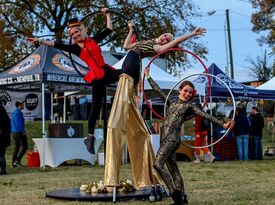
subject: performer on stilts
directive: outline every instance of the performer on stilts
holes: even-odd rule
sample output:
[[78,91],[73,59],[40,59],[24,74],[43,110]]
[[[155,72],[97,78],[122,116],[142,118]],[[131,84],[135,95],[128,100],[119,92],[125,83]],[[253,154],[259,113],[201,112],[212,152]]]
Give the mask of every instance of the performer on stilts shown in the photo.
[[156,38],[149,40],[144,40],[134,43],[132,41],[134,24],[131,20],[128,24],[129,32],[124,43],[124,48],[130,50],[125,59],[122,66],[123,73],[120,78],[114,99],[108,124],[106,150],[105,173],[105,184],[110,187],[119,185],[119,173],[121,160],[125,142],[127,142],[129,155],[136,188],[148,187],[160,183],[159,178],[153,166],[155,158],[150,139],[150,135],[147,130],[141,115],[136,107],[135,97],[137,94],[138,83],[140,78],[141,60],[143,57],[153,56],[162,51],[174,47],[193,36],[202,35],[205,31],[204,29],[200,28],[195,29],[192,33],[181,36],[173,40],[173,35],[170,33],[166,33]]
[[94,133],[95,126],[98,115],[102,106],[102,101],[104,93],[105,85],[112,84],[118,81],[121,74],[123,70],[117,70],[106,64],[105,63],[102,55],[101,50],[98,44],[110,34],[112,33],[113,29],[110,13],[108,12],[108,8],[102,8],[101,11],[106,16],[107,22],[107,28],[102,31],[96,35],[92,37],[88,37],[87,30],[81,22],[79,22],[77,18],[69,19],[69,28],[68,32],[70,37],[72,38],[73,44],[69,45],[57,42],[45,40],[34,38],[27,38],[28,41],[37,44],[49,46],[75,54],[87,64],[90,70],[89,71],[84,78],[86,82],[92,85],[92,108],[88,120],[88,135],[85,141],[87,148],[90,153],[95,154],[94,145],[95,138]]
[[[156,160],[154,164],[154,167],[158,172],[168,188],[171,196],[175,204],[179,205],[188,203],[187,199],[187,195],[184,186],[184,182],[177,165],[176,156],[176,150],[179,148],[181,141],[180,135],[182,124],[186,121],[192,118],[196,115],[200,116],[227,129],[228,128],[233,128],[234,122],[230,121],[224,124],[224,123],[216,118],[205,112],[198,107],[193,104],[192,100],[196,92],[193,84],[189,81],[183,81],[179,88],[179,100],[176,102],[169,100],[169,104],[170,104],[167,115],[165,119],[161,128],[160,137],[160,146],[156,156]],[[149,68],[146,68],[145,73],[146,78],[153,89],[158,92],[164,101],[167,96],[149,75]],[[165,163],[166,165],[168,169],[165,168]]]

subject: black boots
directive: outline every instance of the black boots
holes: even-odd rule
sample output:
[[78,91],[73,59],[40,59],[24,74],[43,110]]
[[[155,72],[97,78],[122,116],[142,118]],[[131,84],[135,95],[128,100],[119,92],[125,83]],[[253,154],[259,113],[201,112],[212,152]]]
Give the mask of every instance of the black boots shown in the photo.
[[88,133],[88,135],[86,139],[84,139],[84,142],[88,151],[92,154],[95,154],[94,143],[95,143],[95,139],[94,135]]
[[175,190],[171,195],[172,198],[175,203],[173,204],[175,205],[179,205],[188,204],[187,197],[187,195],[183,195],[183,191],[181,190]]
[[0,157],[0,164],[1,170],[0,175],[7,175],[6,168],[6,161],[4,157]]
[[187,195],[188,194],[183,194],[183,204],[188,204]]

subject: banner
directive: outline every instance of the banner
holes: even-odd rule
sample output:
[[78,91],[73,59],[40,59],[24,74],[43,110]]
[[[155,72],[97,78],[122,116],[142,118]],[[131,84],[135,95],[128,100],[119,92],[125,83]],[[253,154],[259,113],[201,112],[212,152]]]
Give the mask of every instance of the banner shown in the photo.
[[16,108],[15,103],[17,101],[24,101],[25,103],[25,107],[22,111],[25,119],[28,120],[32,120],[36,118],[42,118],[42,103],[41,101],[42,97],[41,93],[33,92],[26,93],[24,92],[19,92],[1,91],[0,89],[0,102],[5,108],[10,117],[12,113]]

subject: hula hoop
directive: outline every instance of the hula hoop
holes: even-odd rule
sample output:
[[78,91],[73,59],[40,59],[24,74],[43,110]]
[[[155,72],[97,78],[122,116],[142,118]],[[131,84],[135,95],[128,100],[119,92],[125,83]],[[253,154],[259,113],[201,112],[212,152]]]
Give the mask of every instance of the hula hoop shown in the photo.
[[[201,59],[194,53],[190,51],[180,48],[171,48],[160,52],[153,57],[145,68],[149,67],[155,59],[161,55],[170,51],[180,51],[185,52],[192,55],[194,57],[200,62],[204,69],[206,73],[208,73],[208,69]],[[145,74],[143,74],[142,87],[143,96],[144,100],[146,103],[148,107],[157,117],[161,119],[165,119],[165,118],[157,113],[152,107],[149,103],[146,96],[144,89],[144,82]],[[207,102],[209,98],[210,92],[210,81],[208,76],[208,82],[207,95],[204,103],[202,107],[203,108],[205,107]]]
[[[203,73],[199,74],[193,74],[188,76],[184,78],[174,85],[172,89],[169,92],[166,98],[165,105],[164,109],[165,109],[164,113],[166,114],[166,106],[169,98],[174,88],[184,81],[185,80],[191,77],[196,76],[204,75],[209,77],[213,77],[217,79],[221,82],[222,82],[229,92],[231,96],[233,105],[233,114],[232,121],[234,121],[236,112],[236,104],[234,96],[231,90],[228,85],[217,76],[214,75],[209,73]],[[180,143],[190,148],[195,148],[193,149],[200,148],[198,149],[205,148],[212,146],[216,144],[220,141],[228,134],[231,129],[229,128],[228,128],[221,138],[214,142],[208,145],[202,146],[192,146],[187,144],[183,142]]]
[[[70,51],[69,53],[69,58],[71,62],[73,67],[78,74],[82,77],[86,76],[80,72],[77,68],[73,59],[72,60],[72,55]],[[130,18],[129,17],[122,14],[113,10],[109,10],[108,8],[108,12],[115,14],[119,16],[127,21],[130,21]],[[100,11],[97,11],[93,12],[87,15],[80,20],[82,22],[84,21],[91,16],[99,13],[103,13]],[[133,27],[135,35],[136,35],[136,39],[138,39],[138,33],[136,27]],[[71,43],[71,37],[69,43],[70,45]],[[86,68],[87,71],[90,69]]]

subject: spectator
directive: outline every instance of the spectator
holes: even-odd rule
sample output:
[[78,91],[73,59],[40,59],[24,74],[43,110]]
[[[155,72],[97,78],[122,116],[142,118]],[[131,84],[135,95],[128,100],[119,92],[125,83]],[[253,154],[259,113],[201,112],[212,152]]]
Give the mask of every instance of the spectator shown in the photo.
[[25,109],[24,108],[24,101],[16,101],[15,106],[16,104],[16,110],[12,113],[11,128],[12,135],[14,140],[15,144],[14,150],[12,158],[12,166],[14,167],[18,167],[22,166],[21,161],[21,160],[23,156],[26,152],[28,148],[27,138],[25,130],[25,124],[23,114],[21,110]]
[[[210,122],[206,119],[200,116],[200,115],[196,115],[198,116],[195,116],[195,146],[197,147],[201,147],[206,145],[206,137],[210,126]],[[206,147],[207,148],[196,148],[195,151],[196,161],[195,159],[194,163],[200,163],[201,159],[201,149],[203,152],[205,157],[206,156],[207,156],[205,160],[211,163],[212,163],[215,161],[215,157],[211,154],[210,150]],[[197,103],[199,104],[195,104],[201,109],[202,108],[201,104]]]
[[78,115],[79,111],[78,113],[79,100],[75,95],[71,95],[69,99],[70,99],[70,103],[71,111],[72,112],[71,115],[73,120],[78,120]]
[[245,113],[243,108],[237,107],[237,110],[235,120],[234,135],[236,136],[237,144],[238,156],[239,160],[242,160],[247,161],[248,159],[248,150],[249,136],[250,128],[251,124],[250,121]]
[[10,123],[10,119],[4,107],[0,104],[0,164],[1,170],[0,175],[7,175],[6,166],[6,160],[5,155],[6,149],[10,144],[10,127],[11,127]]
[[252,112],[250,116],[251,124],[251,133],[253,141],[254,155],[254,160],[261,160],[263,159],[262,142],[262,130],[264,127],[264,121],[263,117],[259,112],[259,108],[257,107],[252,107]]
[[148,114],[148,110],[145,108],[144,108],[141,114],[143,119],[145,120],[149,118],[147,118]]

